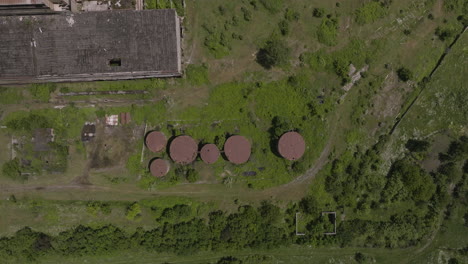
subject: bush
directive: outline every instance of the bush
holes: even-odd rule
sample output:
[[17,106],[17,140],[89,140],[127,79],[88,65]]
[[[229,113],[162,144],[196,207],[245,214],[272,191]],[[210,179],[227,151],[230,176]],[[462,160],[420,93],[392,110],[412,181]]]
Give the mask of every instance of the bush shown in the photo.
[[456,36],[457,32],[457,30],[455,27],[451,26],[447,26],[443,28],[439,27],[437,27],[435,33],[441,41],[444,41],[449,40]]
[[265,44],[263,48],[261,48],[257,54],[257,62],[267,69],[269,69],[274,66],[277,66],[286,64],[290,55],[290,49],[287,45],[286,42],[277,38],[269,39]]
[[141,216],[141,209],[139,204],[135,202],[127,208],[125,217],[130,220],[136,220],[140,218]]
[[14,180],[24,181],[27,180],[27,176],[22,176],[21,171],[20,163],[18,158],[16,158],[12,160],[7,162],[2,165],[2,174],[5,176]]
[[300,16],[299,12],[295,11],[291,9],[287,8],[285,11],[284,19],[291,22],[294,21],[298,21],[300,17]]
[[243,7],[241,9],[242,13],[243,11],[243,16],[245,21],[250,21],[252,19],[252,15],[250,11],[247,8]]
[[313,13],[312,13],[314,17],[321,18],[322,18],[325,12],[326,11],[322,8],[314,8],[313,11]]
[[18,131],[31,132],[36,129],[39,128],[49,128],[51,127],[51,123],[45,116],[36,114],[34,113],[28,113],[27,115],[14,119],[12,119],[6,122],[6,126],[11,129],[14,130]]
[[54,84],[39,84],[37,85],[33,85],[31,90],[31,94],[32,94],[34,98],[42,102],[48,102],[50,98],[50,93],[54,92],[56,89],[56,85]]
[[186,70],[186,74],[188,82],[192,85],[200,85],[207,84],[209,81],[208,72],[208,68],[206,64],[198,65],[194,65],[192,64],[188,66]]
[[261,4],[272,14],[275,14],[279,12],[282,8],[283,4],[283,0],[260,0]]
[[130,156],[127,161],[126,166],[127,169],[131,175],[137,175],[142,172],[141,159],[141,155],[137,153]]
[[387,12],[386,8],[380,3],[375,1],[372,1],[365,4],[360,8],[356,10],[355,15],[355,19],[358,24],[365,24],[373,22],[385,16]]
[[319,42],[329,46],[333,46],[336,45],[337,41],[338,29],[338,19],[334,18],[324,18],[319,26],[317,30],[317,38]]
[[404,67],[402,67],[397,70],[397,74],[400,80],[406,82],[411,79],[413,78],[413,76],[412,72],[408,69]]
[[407,141],[406,145],[405,145],[408,150],[412,152],[423,152],[427,151],[430,146],[430,143],[424,140],[419,140],[411,139]]
[[199,177],[199,174],[197,170],[193,169],[189,169],[186,173],[186,178],[188,182],[193,183],[197,181],[198,181]]
[[281,20],[278,25],[279,25],[279,27],[281,34],[285,36],[286,35],[289,33],[289,24],[287,20]]

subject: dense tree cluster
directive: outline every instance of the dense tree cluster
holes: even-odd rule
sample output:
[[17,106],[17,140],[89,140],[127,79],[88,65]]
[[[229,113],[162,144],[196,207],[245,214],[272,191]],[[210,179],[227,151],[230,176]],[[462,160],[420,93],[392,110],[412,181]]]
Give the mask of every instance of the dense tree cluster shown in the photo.
[[[158,228],[147,230],[139,229],[132,233],[128,233],[121,229],[112,225],[96,226],[79,226],[71,230],[63,232],[55,236],[51,236],[25,228],[19,231],[12,237],[0,239],[0,254],[2,258],[20,261],[30,261],[46,254],[54,254],[68,256],[101,255],[107,255],[117,251],[133,249],[145,249],[151,252],[173,252],[179,254],[188,254],[203,250],[239,249],[244,248],[274,248],[291,242],[290,233],[281,218],[282,214],[277,206],[264,202],[259,208],[248,206],[241,206],[237,212],[230,214],[220,211],[210,213],[208,220],[196,218],[185,221],[172,223],[165,220]],[[184,215],[191,207],[179,205],[163,212],[163,218],[175,218],[175,214]],[[134,212],[135,203],[128,209]]]

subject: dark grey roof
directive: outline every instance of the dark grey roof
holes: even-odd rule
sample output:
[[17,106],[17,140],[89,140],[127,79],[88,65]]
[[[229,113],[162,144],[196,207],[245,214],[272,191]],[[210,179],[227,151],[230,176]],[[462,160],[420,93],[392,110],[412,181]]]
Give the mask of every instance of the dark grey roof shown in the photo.
[[[56,15],[52,15],[21,17],[0,17],[0,84],[14,83],[76,81],[179,76],[181,71],[180,60],[180,38],[179,21],[175,11],[171,9],[164,10],[122,11],[92,12],[74,14],[68,13]],[[119,59],[122,66],[110,66],[110,60]]]

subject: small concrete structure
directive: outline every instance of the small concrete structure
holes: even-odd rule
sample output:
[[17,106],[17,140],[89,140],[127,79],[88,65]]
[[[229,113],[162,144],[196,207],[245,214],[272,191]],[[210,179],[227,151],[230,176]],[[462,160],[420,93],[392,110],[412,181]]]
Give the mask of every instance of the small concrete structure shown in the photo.
[[96,128],[95,124],[90,122],[86,122],[82,129],[81,134],[81,140],[84,142],[90,141],[91,139],[95,137],[96,129]]
[[117,115],[113,115],[107,116],[106,114],[106,121],[105,121],[107,126],[117,126],[119,122],[118,123],[119,119],[119,116]]
[[249,141],[244,137],[239,135],[235,135],[228,138],[224,146],[224,153],[229,161],[235,164],[242,164],[248,161],[250,157],[251,151],[251,145]]
[[55,137],[54,130],[53,128],[39,128],[34,131],[33,144],[34,142],[34,151],[46,151],[50,150],[50,146],[49,144],[50,142],[54,142]]

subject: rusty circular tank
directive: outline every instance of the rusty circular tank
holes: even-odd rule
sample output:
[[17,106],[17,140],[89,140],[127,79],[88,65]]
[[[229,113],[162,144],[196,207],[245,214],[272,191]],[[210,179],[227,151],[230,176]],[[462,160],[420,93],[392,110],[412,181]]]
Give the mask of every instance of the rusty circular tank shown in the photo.
[[169,171],[170,167],[169,162],[166,160],[157,158],[157,159],[152,160],[150,164],[150,170],[151,174],[155,177],[162,177],[166,175]]
[[196,159],[198,151],[198,147],[196,141],[192,137],[185,135],[176,137],[171,143],[170,148],[170,155],[172,159],[177,163],[182,164],[187,164],[191,163]]
[[305,142],[303,138],[299,133],[295,132],[287,132],[281,136],[278,142],[278,151],[280,155],[286,159],[291,161],[296,160],[302,157],[305,151]]
[[218,147],[214,144],[207,144],[203,146],[200,152],[200,156],[203,161],[208,164],[210,164],[215,163],[218,159],[220,155],[220,153]]
[[249,141],[244,137],[239,135],[235,135],[228,138],[224,145],[224,152],[226,156],[229,161],[235,164],[241,164],[247,162],[250,157],[251,151],[251,145]]
[[152,131],[147,134],[145,139],[145,143],[149,150],[153,152],[159,152],[163,150],[166,146],[167,142],[167,140],[165,136],[162,132],[158,131]]

